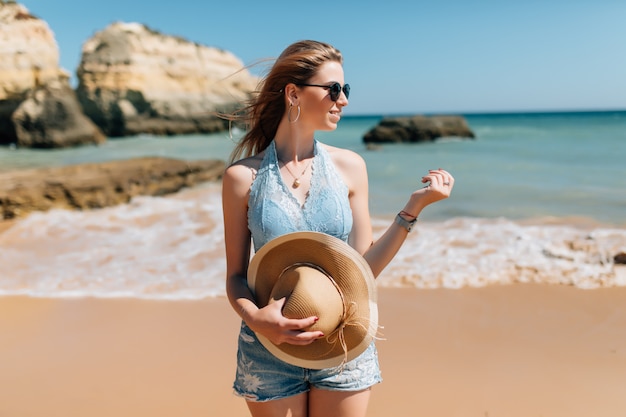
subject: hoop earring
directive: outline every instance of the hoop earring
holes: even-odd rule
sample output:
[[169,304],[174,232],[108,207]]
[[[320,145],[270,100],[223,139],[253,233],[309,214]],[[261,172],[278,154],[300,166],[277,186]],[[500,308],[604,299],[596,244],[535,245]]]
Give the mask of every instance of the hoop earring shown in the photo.
[[291,103],[290,102],[290,107],[288,113],[288,121],[291,123],[293,123],[297,122],[299,118],[301,113],[301,109],[299,105],[297,105],[297,115],[295,119],[293,120],[291,120],[291,112],[293,108],[293,104]]

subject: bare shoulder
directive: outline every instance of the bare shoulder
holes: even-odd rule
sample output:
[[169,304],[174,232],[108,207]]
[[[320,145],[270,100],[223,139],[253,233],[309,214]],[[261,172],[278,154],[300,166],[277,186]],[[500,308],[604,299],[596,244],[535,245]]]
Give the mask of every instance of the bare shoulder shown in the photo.
[[351,173],[360,173],[367,168],[366,167],[364,159],[357,153],[351,150],[332,146],[324,144],[322,144],[330,155],[334,163],[342,172]]
[[242,159],[233,163],[227,167],[224,173],[224,183],[230,186],[247,190],[251,185],[261,164],[263,157],[263,152],[254,156]]
[[351,195],[356,191],[362,189],[367,182],[367,171],[365,161],[360,155],[353,151],[348,149],[335,147],[323,144],[334,164],[350,191]]

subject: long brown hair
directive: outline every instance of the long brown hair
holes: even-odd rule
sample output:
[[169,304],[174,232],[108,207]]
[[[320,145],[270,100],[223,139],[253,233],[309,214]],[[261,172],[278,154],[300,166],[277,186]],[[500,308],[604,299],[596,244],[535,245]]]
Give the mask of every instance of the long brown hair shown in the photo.
[[274,138],[280,122],[285,112],[284,87],[290,83],[298,84],[306,83],[313,77],[320,66],[326,62],[333,61],[343,64],[343,59],[340,51],[331,45],[322,42],[310,40],[302,40],[294,43],[287,47],[277,59],[267,75],[259,84],[259,90],[254,93],[250,103],[230,119],[243,122],[247,127],[246,133],[234,149],[231,155],[231,161],[254,155],[264,150]]

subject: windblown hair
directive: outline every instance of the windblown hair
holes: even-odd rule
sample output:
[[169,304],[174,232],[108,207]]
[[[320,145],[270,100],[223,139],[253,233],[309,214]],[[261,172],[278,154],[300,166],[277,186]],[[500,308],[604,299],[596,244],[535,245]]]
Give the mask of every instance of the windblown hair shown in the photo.
[[304,40],[293,43],[284,50],[259,85],[259,90],[255,92],[249,104],[232,116],[231,120],[243,122],[246,126],[246,133],[234,149],[231,155],[231,161],[254,155],[264,150],[274,138],[280,122],[286,110],[286,105],[284,97],[284,87],[290,83],[298,84],[307,83],[324,63],[334,61],[343,64],[343,59],[340,51],[332,46],[323,42],[308,40]]

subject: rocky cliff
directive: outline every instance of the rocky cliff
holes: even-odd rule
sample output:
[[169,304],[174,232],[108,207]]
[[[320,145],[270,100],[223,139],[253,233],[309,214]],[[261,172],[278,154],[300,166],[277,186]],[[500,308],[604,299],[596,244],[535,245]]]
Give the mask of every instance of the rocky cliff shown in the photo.
[[30,14],[24,6],[14,3],[0,3],[0,100],[18,100],[24,97],[29,90],[56,80],[61,76],[68,77],[59,67],[59,52],[53,33],[45,22]]
[[83,143],[101,143],[105,138],[90,120],[85,117],[73,91],[69,85],[67,73],[59,67],[59,51],[53,34],[46,22],[34,16],[22,5],[15,3],[0,2],[0,144],[13,144],[30,147],[51,147],[70,146]]
[[226,128],[225,122],[214,115],[214,111],[229,111],[239,106],[256,87],[257,81],[243,66],[239,59],[229,52],[191,42],[184,39],[159,33],[142,24],[117,22],[97,33],[83,45],[81,62],[77,74],[79,82],[77,94],[87,115],[109,136],[124,136],[142,133],[165,134],[177,134],[220,131]]

